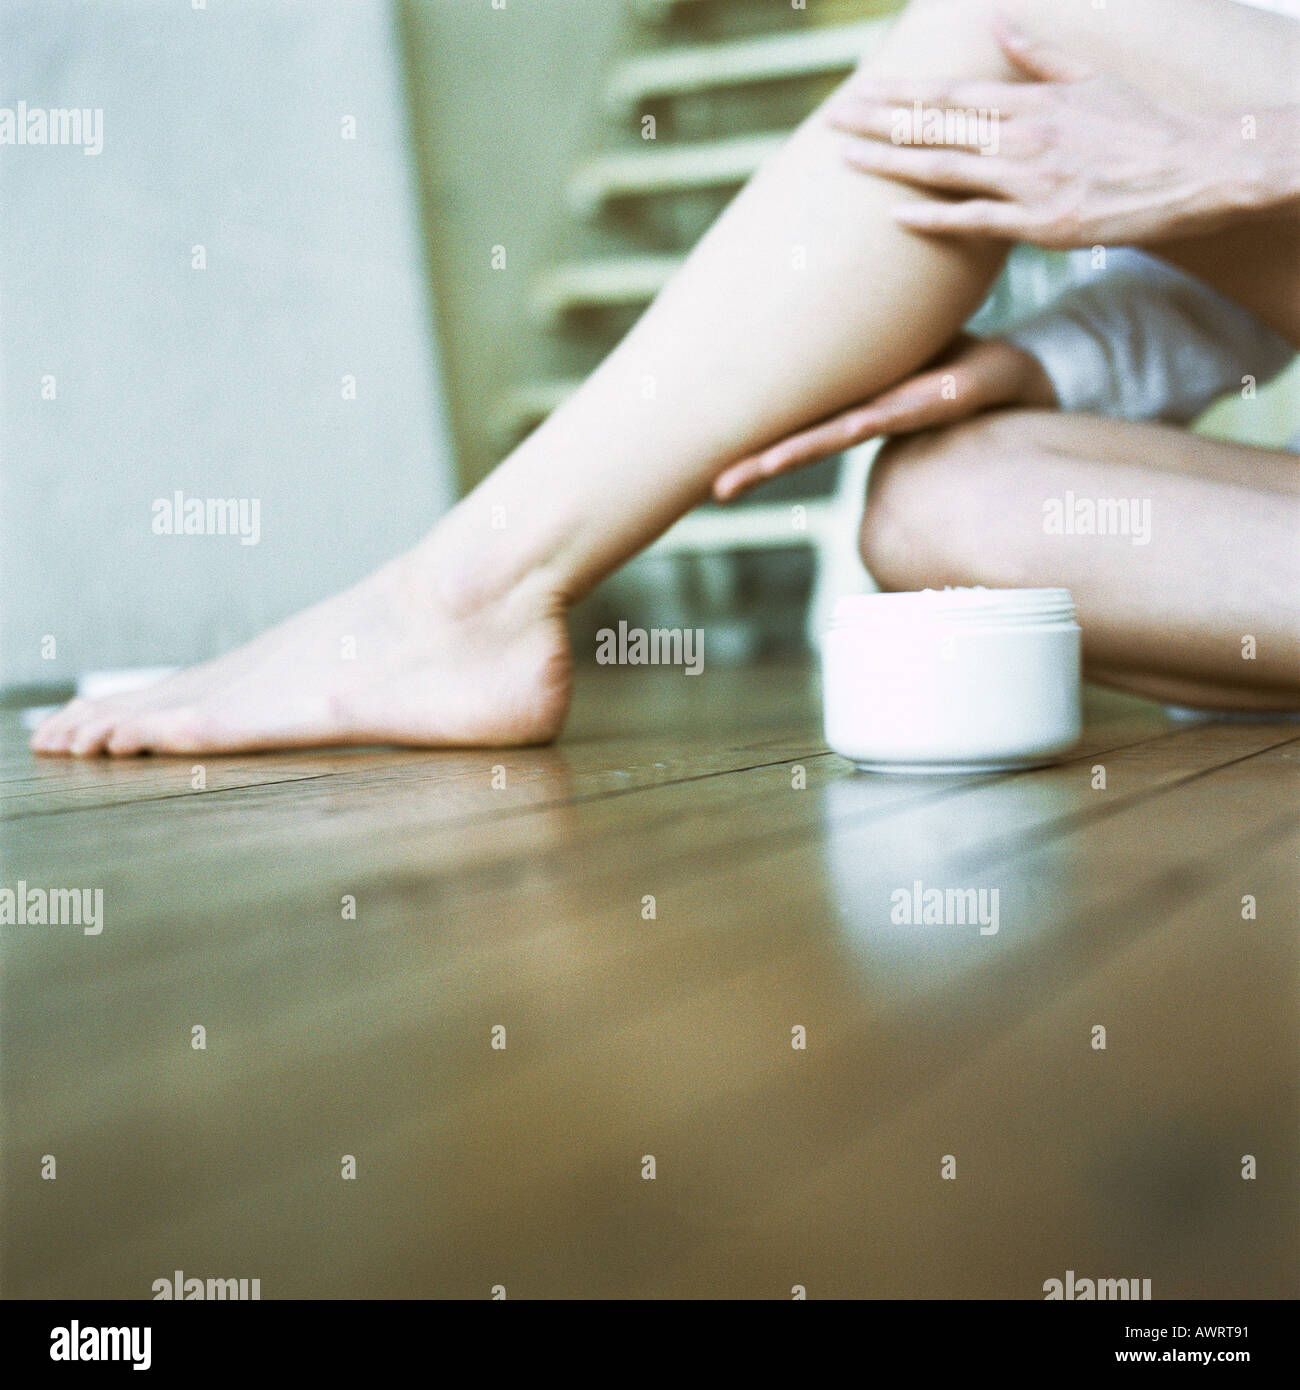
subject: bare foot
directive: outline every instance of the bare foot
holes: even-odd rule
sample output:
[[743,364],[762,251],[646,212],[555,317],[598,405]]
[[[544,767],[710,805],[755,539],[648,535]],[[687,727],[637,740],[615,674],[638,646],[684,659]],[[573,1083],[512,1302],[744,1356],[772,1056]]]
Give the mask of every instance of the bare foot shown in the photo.
[[518,589],[456,612],[439,599],[419,549],[387,565],[350,590],[300,613],[241,648],[149,687],[98,701],[77,700],[43,721],[30,742],[42,754],[222,753],[283,747],[381,743],[424,746],[514,745],[547,742],[558,734],[568,712],[571,682],[570,650],[561,605],[541,592]]

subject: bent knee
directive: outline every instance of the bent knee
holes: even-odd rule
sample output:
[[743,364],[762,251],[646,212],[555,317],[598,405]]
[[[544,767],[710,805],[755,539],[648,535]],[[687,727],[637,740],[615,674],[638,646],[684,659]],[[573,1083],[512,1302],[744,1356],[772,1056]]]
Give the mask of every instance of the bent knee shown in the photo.
[[1020,578],[1014,551],[996,545],[998,528],[1005,525],[1009,490],[1016,484],[1007,463],[1020,462],[1042,448],[1039,411],[998,411],[939,429],[888,439],[872,464],[860,537],[860,552],[869,572],[882,589],[910,589],[974,583],[1015,584]]

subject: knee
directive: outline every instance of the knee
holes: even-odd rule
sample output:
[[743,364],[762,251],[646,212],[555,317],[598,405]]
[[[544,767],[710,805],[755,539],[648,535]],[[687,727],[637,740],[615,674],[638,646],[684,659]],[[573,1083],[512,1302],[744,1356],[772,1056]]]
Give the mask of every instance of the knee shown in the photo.
[[960,475],[964,455],[971,446],[960,428],[935,430],[887,439],[872,463],[859,541],[862,558],[874,581],[884,590],[905,590],[929,587],[939,558],[932,534],[938,511]]
[[1016,549],[999,543],[999,533],[1005,529],[1007,493],[1014,485],[1015,466],[1038,449],[1037,418],[1033,412],[995,412],[951,426],[887,440],[872,465],[860,537],[860,552],[868,570],[882,589],[911,589],[973,583],[1004,584],[1016,582]]

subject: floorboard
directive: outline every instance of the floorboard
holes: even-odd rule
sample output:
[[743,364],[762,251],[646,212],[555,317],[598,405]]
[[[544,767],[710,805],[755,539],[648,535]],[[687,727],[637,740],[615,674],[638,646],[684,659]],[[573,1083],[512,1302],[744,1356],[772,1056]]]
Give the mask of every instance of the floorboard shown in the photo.
[[[1153,1279],[1156,1297],[1294,1296],[1300,1269],[1296,961],[1299,729],[1288,722],[1178,724],[1145,702],[1091,692],[1082,744],[1054,768],[971,778],[860,775],[822,743],[812,675],[800,666],[712,671],[702,678],[631,670],[584,672],[571,729],[552,749],[425,752],[365,750],[68,764],[27,755],[16,717],[0,725],[0,884],[102,888],[104,931],[87,937],[74,926],[1,927],[0,1059],[7,1116],[4,1290],[8,1296],[143,1297],[171,1271],[262,1279],[263,1296],[508,1296],[789,1297],[796,1283],[815,1296],[1036,1298],[1063,1271]],[[997,927],[893,922],[895,895],[916,885],[997,893]],[[57,1156],[57,1180],[40,1179],[45,1154]]]

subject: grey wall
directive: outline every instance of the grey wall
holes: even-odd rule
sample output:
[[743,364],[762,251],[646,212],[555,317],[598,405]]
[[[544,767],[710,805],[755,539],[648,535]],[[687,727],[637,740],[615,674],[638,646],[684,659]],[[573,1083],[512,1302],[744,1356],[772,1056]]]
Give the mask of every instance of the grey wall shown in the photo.
[[[187,662],[208,655],[356,578],[415,538],[452,499],[453,473],[438,383],[394,18],[387,2],[214,0],[196,11],[187,0],[7,0],[0,12],[0,106],[103,108],[103,153],[92,157],[78,148],[0,145],[0,636],[0,684],[67,681],[86,668]],[[156,536],[151,503],[174,493],[260,500],[261,541],[249,547],[226,535]],[[206,247],[207,270],[191,269],[193,245]],[[357,400],[342,399],[342,377],[356,376]],[[356,117],[356,140],[343,139],[342,117]],[[45,636],[56,638],[57,659],[41,658]],[[45,377],[55,378],[56,399],[41,399]]]

